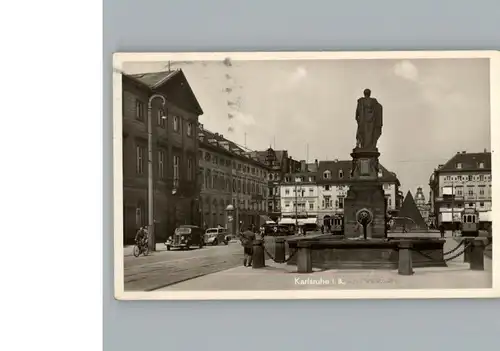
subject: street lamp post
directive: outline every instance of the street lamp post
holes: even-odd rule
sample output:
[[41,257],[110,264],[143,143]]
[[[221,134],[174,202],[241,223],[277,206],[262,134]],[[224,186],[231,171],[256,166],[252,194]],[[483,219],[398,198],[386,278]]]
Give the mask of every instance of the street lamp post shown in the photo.
[[[148,132],[148,211],[149,243],[149,247],[150,251],[155,251],[156,244],[155,241],[154,214],[154,194],[153,171],[153,157],[152,114],[152,104],[153,100],[157,99],[161,99],[163,108],[166,104],[166,98],[162,95],[158,94],[154,94],[149,98],[148,105],[148,124],[147,128]],[[166,118],[163,115],[162,118]]]

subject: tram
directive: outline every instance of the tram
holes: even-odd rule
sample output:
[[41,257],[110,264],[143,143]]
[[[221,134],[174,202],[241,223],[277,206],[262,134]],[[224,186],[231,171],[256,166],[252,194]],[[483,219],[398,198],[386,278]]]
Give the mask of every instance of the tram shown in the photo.
[[344,219],[342,214],[336,214],[332,216],[325,216],[323,219],[323,223],[325,230],[325,232],[327,232],[331,233],[335,235],[343,235],[344,233]]
[[479,212],[475,209],[465,208],[462,214],[461,221],[461,236],[478,236],[480,223],[479,218]]

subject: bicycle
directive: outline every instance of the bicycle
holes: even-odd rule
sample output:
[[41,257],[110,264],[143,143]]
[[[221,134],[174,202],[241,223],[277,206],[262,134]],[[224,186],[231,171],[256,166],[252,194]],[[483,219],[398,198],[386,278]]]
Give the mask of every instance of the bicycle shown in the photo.
[[133,254],[135,257],[139,257],[142,253],[145,257],[146,256],[149,254],[149,247],[147,242],[143,242],[141,243],[136,243],[134,246],[133,250]]

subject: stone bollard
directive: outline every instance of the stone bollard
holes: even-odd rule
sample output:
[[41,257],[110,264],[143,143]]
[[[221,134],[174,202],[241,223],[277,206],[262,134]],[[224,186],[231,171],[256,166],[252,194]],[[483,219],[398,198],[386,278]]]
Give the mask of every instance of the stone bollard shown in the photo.
[[482,238],[475,238],[471,240],[471,250],[469,256],[470,269],[473,270],[480,270],[480,271],[484,270],[484,260],[485,240]]
[[[470,246],[469,243],[471,243],[472,239],[469,239],[465,238],[464,241],[464,248],[465,246],[464,253],[464,263],[469,263],[470,261],[470,255],[472,248],[472,243]],[[468,247],[466,246],[469,245]]]
[[398,270],[398,274],[403,275],[413,275],[414,271],[413,272],[412,259],[412,242],[403,240],[399,244],[399,255]]
[[285,261],[285,242],[286,242],[284,238],[277,238],[275,239],[274,252],[274,259],[276,263],[284,263]]
[[310,243],[302,242],[299,241],[297,244],[297,250],[298,248],[297,257],[297,272],[300,273],[311,273],[312,271],[311,245]]
[[252,266],[252,268],[261,268],[265,267],[265,259],[264,244],[264,240],[262,239],[255,239],[253,245]]

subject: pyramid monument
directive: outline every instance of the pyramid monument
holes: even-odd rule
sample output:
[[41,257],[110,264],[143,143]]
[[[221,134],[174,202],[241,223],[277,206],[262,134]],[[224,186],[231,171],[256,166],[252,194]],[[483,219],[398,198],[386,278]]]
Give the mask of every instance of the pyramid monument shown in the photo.
[[407,217],[412,219],[415,223],[417,227],[416,229],[427,229],[427,225],[420,212],[417,206],[411,191],[408,191],[404,200],[401,208],[399,212],[398,217]]

